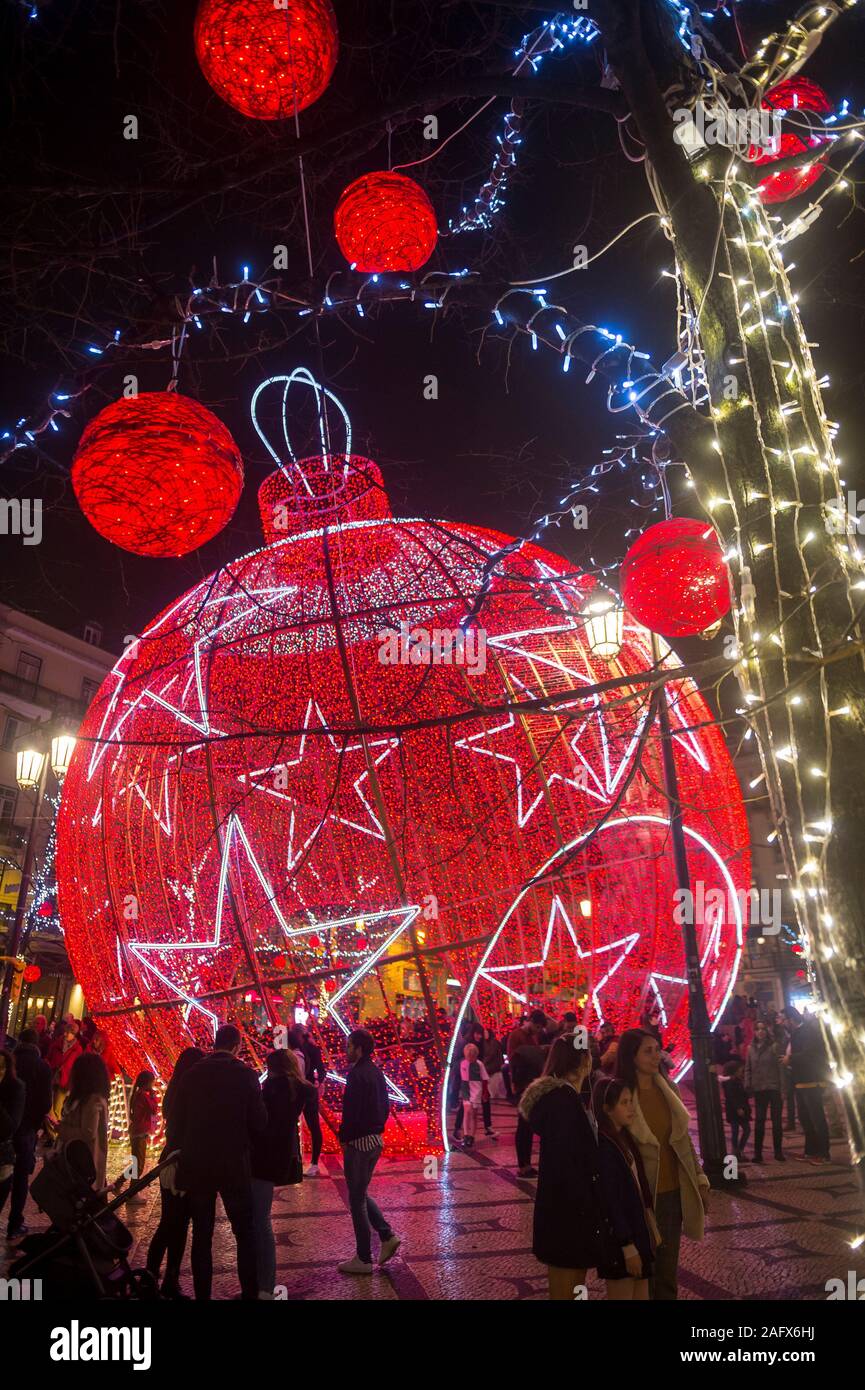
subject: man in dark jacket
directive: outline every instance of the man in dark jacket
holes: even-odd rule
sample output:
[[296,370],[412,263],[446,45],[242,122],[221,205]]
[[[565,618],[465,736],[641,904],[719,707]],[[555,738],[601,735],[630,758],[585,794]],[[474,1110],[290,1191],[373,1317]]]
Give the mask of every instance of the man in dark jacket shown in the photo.
[[379,1264],[383,1265],[395,1254],[401,1243],[374,1200],[368,1194],[368,1188],[383,1145],[382,1138],[389,1110],[387,1087],[383,1073],[372,1061],[375,1040],[367,1030],[357,1029],[346,1039],[346,1054],[351,1065],[344,1094],[342,1116],[338,1137],[343,1147],[344,1171],[356,1241],[356,1256],[339,1264],[340,1273],[356,1275],[372,1274],[371,1225],[381,1240]]
[[806,1160],[817,1166],[831,1162],[829,1132],[824,1110],[823,1084],[828,1080],[828,1056],[819,1023],[813,1016],[806,1019],[794,1009],[787,1012],[793,1026],[787,1057],[792,1074],[800,1118],[805,1136],[804,1153]]
[[212,1245],[217,1194],[221,1199],[236,1240],[238,1275],[243,1299],[256,1299],[257,1285],[250,1156],[251,1140],[267,1128],[267,1115],[258,1078],[253,1071],[239,1060],[241,1037],[239,1030],[229,1023],[217,1029],[213,1052],[189,1070],[179,1083],[172,1108],[180,1154],[176,1182],[178,1190],[188,1192],[192,1225],[191,1265],[196,1299],[210,1299],[212,1282]]
[[34,1028],[22,1030],[15,1053],[15,1065],[18,1078],[25,1086],[24,1108],[21,1120],[13,1138],[15,1156],[12,1183],[7,1238],[14,1239],[26,1233],[27,1229],[23,1219],[28,1189],[28,1181],[34,1170],[37,1136],[51,1107],[52,1099],[52,1072],[40,1053],[38,1034]]
[[305,1063],[305,1079],[313,1085],[305,1094],[303,1115],[310,1132],[311,1144],[311,1162],[304,1171],[305,1176],[315,1177],[321,1174],[320,1157],[323,1145],[323,1136],[321,1127],[319,1103],[319,1088],[324,1085],[327,1075],[327,1070],[320,1050],[308,1029],[303,1029],[302,1034],[302,1047]]

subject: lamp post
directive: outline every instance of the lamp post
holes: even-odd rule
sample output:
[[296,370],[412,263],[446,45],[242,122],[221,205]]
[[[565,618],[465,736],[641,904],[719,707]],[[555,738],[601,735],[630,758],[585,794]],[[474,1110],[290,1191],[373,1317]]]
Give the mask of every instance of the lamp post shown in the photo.
[[[36,832],[48,768],[49,758],[36,744],[30,744],[16,753],[16,779],[22,791],[33,791],[34,798],[21,873],[14,920],[6,947],[7,962],[4,969],[2,987],[0,991],[0,1037],[5,1041],[14,971],[14,962],[20,950],[32,874],[36,843]],[[52,739],[50,759],[52,769],[60,784],[68,769],[76,739],[68,735],[57,735]]]
[[[711,1031],[704,990],[694,911],[689,910],[682,927],[689,1001],[689,1026],[699,1138],[703,1167],[713,1187],[732,1186],[745,1180],[738,1175],[738,1165],[733,1165],[732,1174],[727,1171],[725,1138],[717,1077],[711,1070]],[[669,714],[666,696],[662,693],[658,708],[665,795],[667,799],[676,883],[679,890],[686,890],[685,903],[693,903],[688,863],[682,811]],[[652,633],[653,660],[656,667],[660,667],[661,655],[657,635]]]

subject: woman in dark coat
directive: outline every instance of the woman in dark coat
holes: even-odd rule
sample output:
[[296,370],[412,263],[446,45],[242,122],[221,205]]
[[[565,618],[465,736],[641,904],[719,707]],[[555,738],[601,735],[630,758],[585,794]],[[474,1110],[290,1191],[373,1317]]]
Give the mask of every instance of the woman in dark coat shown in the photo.
[[[177,1163],[160,1173],[161,1216],[148,1250],[146,1266],[158,1283],[163,1256],[166,1256],[166,1269],[161,1291],[163,1297],[171,1299],[183,1299],[179,1280],[190,1226],[190,1211],[187,1194],[177,1190],[175,1184]],[[184,1074],[205,1057],[205,1053],[198,1047],[188,1047],[180,1053],[163,1097],[162,1107],[165,1124],[165,1143],[160,1158],[160,1162],[177,1149],[173,1103],[177,1093],[177,1085]]]
[[576,1049],[574,1034],[556,1038],[548,1053],[544,1074],[527,1087],[520,1102],[520,1113],[540,1139],[539,1171],[534,1217],[533,1252],[539,1261],[548,1266],[549,1298],[555,1301],[574,1301],[579,1286],[585,1286],[587,1269],[604,1262],[611,1240],[602,1206],[597,1131],[581,1100],[580,1091],[592,1065],[589,1048]]
[[302,1180],[302,1160],[298,1126],[300,1117],[314,1087],[303,1079],[296,1054],[289,1049],[271,1052],[266,1059],[268,1074],[261,1090],[268,1117],[267,1129],[254,1140],[251,1157],[252,1182],[259,1299],[272,1299],[276,1274],[276,1252],[271,1220],[274,1187],[299,1184]]
[[606,1282],[608,1300],[648,1301],[657,1228],[654,1221],[651,1196],[639,1149],[626,1127],[634,1117],[633,1093],[627,1083],[619,1079],[604,1078],[596,1083],[593,1093],[593,1109],[598,1124],[600,1173],[605,1208],[616,1240],[608,1259],[598,1270]]

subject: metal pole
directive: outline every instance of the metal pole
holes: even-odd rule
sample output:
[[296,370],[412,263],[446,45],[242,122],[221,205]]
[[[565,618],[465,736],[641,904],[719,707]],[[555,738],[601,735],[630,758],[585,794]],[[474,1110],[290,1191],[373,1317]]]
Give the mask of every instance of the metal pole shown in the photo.
[[[689,1030],[693,1063],[693,1077],[702,1165],[713,1187],[729,1187],[741,1181],[736,1163],[726,1164],[726,1144],[717,1078],[711,1070],[711,1032],[704,991],[694,913],[693,909],[686,912],[682,928],[689,1001]],[[658,707],[665,795],[667,799],[676,883],[679,890],[687,890],[684,903],[693,903],[680,796],[666,693],[662,691]],[[653,660],[657,666],[660,662],[660,650],[657,635],[652,633]]]
[[37,825],[49,760],[46,754],[39,782],[35,790],[34,801],[23,862],[15,915],[11,932],[7,940],[6,955],[10,958],[4,969],[2,988],[0,992],[0,1036],[5,1044],[14,969],[14,961],[20,949],[35,851]]

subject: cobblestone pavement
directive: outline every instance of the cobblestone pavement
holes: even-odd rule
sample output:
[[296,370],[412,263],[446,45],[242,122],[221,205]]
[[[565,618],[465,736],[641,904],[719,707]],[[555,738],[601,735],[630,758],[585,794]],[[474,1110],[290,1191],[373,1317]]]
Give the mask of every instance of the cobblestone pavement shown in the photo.
[[[498,1141],[482,1139],[471,1153],[455,1152],[438,1160],[437,1176],[424,1177],[423,1160],[380,1160],[372,1185],[373,1195],[404,1242],[397,1258],[368,1278],[339,1276],[334,1265],[354,1252],[346,1186],[338,1159],[326,1158],[327,1176],[305,1179],[301,1187],[277,1189],[273,1210],[279,1281],[288,1299],[469,1300],[543,1299],[546,1294],[546,1273],[530,1253],[534,1182],[517,1176],[512,1138],[516,1114],[511,1106],[497,1102],[493,1112]],[[701,1244],[683,1240],[679,1298],[723,1300],[824,1300],[827,1279],[865,1274],[865,1247],[854,1253],[847,1244],[859,1231],[857,1192],[844,1141],[834,1140],[832,1166],[817,1168],[804,1162],[802,1133],[785,1133],[786,1164],[745,1165],[749,1183],[733,1195],[712,1193],[707,1235]],[[233,1238],[220,1208],[214,1243],[214,1297],[228,1299],[237,1294]],[[124,1218],[136,1237],[132,1264],[141,1265],[159,1213],[155,1183],[146,1203],[130,1206]],[[603,1285],[590,1281],[590,1298],[603,1297]],[[33,1229],[41,1220],[28,1203],[27,1221]],[[184,1272],[186,1289],[192,1292],[187,1263]]]

